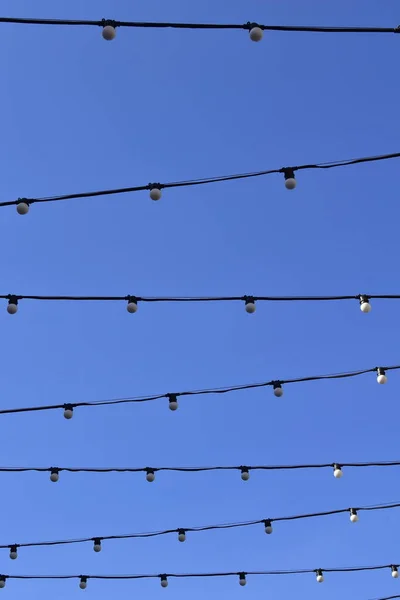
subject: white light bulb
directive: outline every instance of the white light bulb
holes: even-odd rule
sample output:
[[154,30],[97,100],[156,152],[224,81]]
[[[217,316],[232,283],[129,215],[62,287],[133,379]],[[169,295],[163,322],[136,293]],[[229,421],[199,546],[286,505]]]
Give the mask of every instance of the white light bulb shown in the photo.
[[239,576],[239,583],[241,586],[245,586],[247,582],[246,579],[246,577],[244,573],[241,573]]
[[367,297],[361,297],[360,300],[360,310],[364,313],[368,313],[371,311],[372,307]]
[[12,546],[10,549],[10,559],[14,560],[17,559],[18,554],[17,553],[17,546]]
[[137,303],[137,302],[133,300],[129,300],[127,306],[127,311],[132,314],[136,312],[138,308]]
[[273,530],[273,528],[271,523],[272,522],[268,520],[266,521],[265,522],[265,533],[269,535],[270,534],[272,534]]
[[111,25],[107,25],[105,26],[104,26],[102,31],[102,35],[105,40],[110,41],[114,39],[116,35],[116,31],[114,27]]
[[336,464],[335,463],[333,474],[335,478],[341,478],[343,474],[343,472],[340,466]]
[[186,540],[186,534],[184,530],[179,530],[178,534],[178,538],[179,542],[185,542]]
[[399,576],[398,568],[396,566],[392,566],[391,569],[391,573],[393,578],[398,578]]
[[355,509],[351,509],[350,514],[350,521],[353,523],[357,522],[359,519],[358,515]]
[[322,571],[323,570],[318,570],[317,572],[316,579],[318,583],[322,583],[324,581],[324,577]]
[[1,576],[0,579],[0,588],[4,588],[6,584],[6,580],[4,576]]
[[7,312],[12,315],[17,313],[18,309],[18,300],[14,298],[13,298],[9,300],[7,307]]
[[80,589],[86,589],[87,585],[87,578],[85,577],[81,577],[79,585]]
[[51,469],[50,480],[53,482],[58,482],[59,478],[59,474],[58,470],[54,469],[52,471]]
[[263,31],[260,27],[256,26],[252,27],[249,34],[250,36],[251,41],[256,42],[258,42],[262,40],[263,36]]
[[93,549],[96,553],[100,552],[102,548],[101,545],[101,540],[98,538],[97,537],[94,541]]
[[275,396],[278,397],[282,397],[283,395],[283,389],[280,383],[277,382],[273,384],[273,391]]
[[153,482],[155,479],[155,474],[153,470],[147,470],[146,476],[146,480],[149,482]]
[[178,408],[178,403],[176,395],[171,394],[171,395],[167,396],[169,397],[169,409],[172,411],[176,411]]
[[291,190],[295,189],[297,184],[297,183],[294,177],[290,177],[286,179],[285,180],[285,185],[286,189]]
[[377,376],[377,380],[378,384],[386,384],[387,382],[387,377],[385,374],[385,370],[382,368],[378,368],[377,371],[378,375]]
[[27,214],[29,211],[29,204],[26,202],[18,202],[16,206],[16,207],[18,214],[23,215]]
[[64,410],[64,418],[68,420],[72,418],[73,416],[73,407],[71,406],[66,406]]
[[256,305],[254,301],[255,300],[246,300],[245,305],[245,309],[247,313],[252,314],[256,311]]
[[248,468],[244,467],[241,470],[241,479],[244,481],[248,481],[250,477],[250,474]]
[[157,187],[153,187],[150,191],[150,196],[151,200],[156,201],[160,200],[162,195],[161,189]]
[[161,575],[161,587],[165,588],[168,587],[168,580],[166,576],[167,575],[163,575],[162,577]]

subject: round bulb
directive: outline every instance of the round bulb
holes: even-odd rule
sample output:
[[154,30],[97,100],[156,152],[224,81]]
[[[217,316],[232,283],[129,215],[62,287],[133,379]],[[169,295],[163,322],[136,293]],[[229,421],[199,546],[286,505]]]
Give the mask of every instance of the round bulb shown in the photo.
[[110,41],[114,39],[116,35],[116,31],[114,27],[111,25],[107,25],[105,26],[104,26],[102,31],[102,35],[105,40]]
[[245,307],[246,312],[250,314],[252,314],[255,312],[256,308],[256,306],[254,302],[246,302]]
[[7,306],[7,312],[12,315],[17,313],[18,309],[18,305],[13,303],[9,303]]
[[127,311],[132,314],[136,312],[138,308],[137,303],[133,301],[129,301],[127,305]]
[[274,388],[274,395],[277,397],[282,397],[283,395],[283,388],[280,386],[278,386]]
[[96,552],[97,553],[101,551],[101,542],[99,541],[95,541],[94,544],[93,548],[94,552]]
[[185,532],[181,531],[183,532],[179,532],[178,537],[179,542],[185,542],[186,540],[186,536]]
[[58,482],[59,478],[59,474],[58,471],[52,471],[50,475],[50,480],[53,482]]
[[156,187],[155,187],[150,190],[150,196],[151,200],[156,201],[160,200],[162,195],[162,193],[160,189]]
[[244,481],[248,481],[250,477],[250,474],[248,470],[243,470],[241,474],[241,479]]
[[161,582],[161,587],[165,588],[168,587],[168,581],[165,577],[165,579],[162,579]]
[[359,518],[357,514],[356,513],[352,513],[350,516],[350,521],[353,523],[358,522]]
[[71,408],[66,408],[64,411],[64,418],[68,420],[72,418],[73,416],[73,409]]
[[241,586],[245,586],[247,582],[246,583],[246,579],[244,576],[239,578],[239,583]]
[[295,189],[297,184],[296,179],[291,177],[285,180],[285,185],[286,189],[291,190]]
[[368,313],[370,312],[372,308],[371,304],[367,301],[362,301],[360,305],[360,310],[364,313]]
[[146,473],[146,480],[149,482],[153,482],[155,479],[155,473],[151,471]]
[[1,578],[0,581],[0,588],[4,588],[6,584],[5,578]]
[[258,42],[262,40],[263,36],[263,31],[260,27],[256,26],[250,30],[250,37],[251,41],[256,42]]
[[11,551],[10,549],[10,559],[14,560],[17,559],[17,551],[16,549],[12,549]]
[[377,376],[377,380],[378,384],[386,384],[387,382],[387,376],[384,374],[380,374]]
[[392,576],[393,578],[397,578],[399,577],[399,573],[397,567],[392,567]]
[[79,584],[80,589],[86,589],[87,585],[87,582],[83,580],[81,580]]
[[322,583],[324,580],[324,576],[322,574],[318,574],[316,578],[316,579],[318,583]]
[[172,411],[176,411],[178,408],[178,404],[177,400],[173,400],[169,402],[169,409]]
[[335,478],[341,478],[343,474],[342,469],[340,467],[336,466],[333,473]]
[[272,534],[273,530],[272,524],[269,522],[267,522],[265,526],[265,533],[269,535]]
[[25,202],[19,202],[16,206],[16,207],[18,214],[23,215],[27,214],[29,211],[29,204]]

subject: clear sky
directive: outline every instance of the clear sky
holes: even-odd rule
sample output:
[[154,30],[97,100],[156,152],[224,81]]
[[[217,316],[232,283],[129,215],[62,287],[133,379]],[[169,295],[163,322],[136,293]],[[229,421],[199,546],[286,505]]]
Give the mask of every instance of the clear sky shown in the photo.
[[[173,181],[400,151],[398,115],[400,36],[270,33],[257,45],[242,31],[164,31],[119,29],[114,42],[104,42],[99,29],[1,25],[1,200]],[[297,190],[288,193],[280,176],[194,188],[166,190],[160,203],[151,202],[147,193],[35,205],[27,216],[18,216],[14,207],[1,209],[1,293],[101,295],[305,295],[398,293],[398,161],[328,171],[299,173]],[[72,304],[21,301],[17,316],[7,315],[5,300],[0,316],[2,347],[1,408],[106,399],[352,370],[398,363],[398,302],[375,300],[371,314],[361,314],[357,302],[322,304],[258,304],[255,315],[247,315],[242,304],[140,305],[137,315],[128,315],[124,303]],[[167,402],[76,410],[70,422],[58,411],[1,417],[0,458],[1,466],[179,466],[387,460],[398,459],[398,373],[391,372],[387,386],[378,386],[374,374],[350,380],[286,386],[284,398],[275,398],[270,388],[221,396],[182,398],[178,412],[169,412]],[[104,535],[255,519],[400,500],[399,469],[347,470],[339,481],[329,471],[254,473],[246,484],[237,473],[159,474],[152,485],[141,475],[62,474],[56,485],[44,474],[0,474],[2,511],[0,543]],[[262,528],[191,534],[183,545],[173,535],[155,539],[107,542],[99,555],[88,545],[21,550],[15,562],[0,550],[0,572],[11,574],[111,574],[312,568],[400,562],[398,511],[362,513],[356,525],[346,516],[277,524],[271,537]],[[2,0],[3,16],[170,21],[395,27],[400,21],[397,0],[245,0],[57,0]],[[75,582],[7,582],[7,598],[67,598],[84,593],[88,598],[189,598],[366,599],[400,592],[389,572],[327,575],[322,586],[310,575],[250,579],[243,590],[235,579],[171,581],[166,591],[156,582],[91,582],[83,593]]]

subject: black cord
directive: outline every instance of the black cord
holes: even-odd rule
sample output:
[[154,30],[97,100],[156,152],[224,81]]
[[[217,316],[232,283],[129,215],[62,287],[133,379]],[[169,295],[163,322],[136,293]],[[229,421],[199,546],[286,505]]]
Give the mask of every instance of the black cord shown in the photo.
[[266,31],[307,32],[332,33],[399,33],[400,27],[391,28],[375,27],[340,27],[306,26],[268,25],[264,25],[252,22],[248,22],[244,24],[224,24],[202,23],[148,22],[141,22],[123,21],[103,19],[101,20],[76,20],[54,19],[26,18],[0,17],[0,22],[4,23],[21,24],[51,25],[76,26],[100,26],[111,25],[115,27],[154,28],[195,29],[232,30],[248,30],[256,26]]
[[[288,171],[296,172],[300,170],[323,169],[329,169],[357,164],[387,160],[400,157],[400,153],[392,153],[383,155],[371,156],[333,162],[295,166],[256,172],[207,178],[201,179],[167,183],[150,184],[138,186],[112,189],[55,196],[38,198],[18,198],[17,200],[1,202],[0,207],[15,205],[23,201],[29,204],[51,202],[65,200],[120,194],[150,190],[155,186],[161,189],[193,186],[244,179],[279,173],[283,174]],[[87,24],[86,22],[78,23],[76,24]],[[99,24],[97,21],[92,24]]]

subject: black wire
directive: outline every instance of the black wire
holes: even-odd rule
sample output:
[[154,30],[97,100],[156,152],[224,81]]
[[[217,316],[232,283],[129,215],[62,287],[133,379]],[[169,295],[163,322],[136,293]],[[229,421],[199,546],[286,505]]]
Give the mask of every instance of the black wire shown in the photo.
[[400,365],[391,366],[375,367],[368,369],[350,372],[326,375],[311,376],[293,379],[277,379],[265,382],[233,386],[229,387],[197,390],[162,394],[158,395],[127,398],[88,402],[77,402],[64,404],[44,405],[5,409],[0,409],[0,415],[42,411],[58,409],[72,409],[78,407],[87,407],[139,403],[152,401],[164,398],[168,399],[172,396],[176,398],[186,396],[217,394],[223,394],[237,391],[254,389],[271,386],[278,384],[282,385],[293,383],[350,378],[370,373],[377,372],[379,368],[385,371],[400,370]]
[[[309,164],[241,174],[222,176],[177,182],[150,184],[132,187],[119,188],[89,192],[85,192],[72,194],[38,198],[19,198],[15,200],[0,203],[0,207],[15,205],[22,201],[26,201],[29,204],[75,199],[128,193],[149,190],[155,185],[161,189],[193,186],[221,182],[252,178],[267,175],[292,171],[316,169],[328,169],[370,162],[374,162],[396,158],[400,158],[400,153],[390,153],[392,154],[379,155],[325,163]],[[91,23],[98,25],[99,21]],[[87,24],[87,22],[78,23],[76,24]],[[22,19],[21,22],[27,22]]]
[[333,33],[399,33],[400,28],[366,27],[340,27],[306,26],[270,25],[264,25],[251,22],[243,24],[224,24],[202,23],[148,22],[141,22],[110,20],[106,19],[98,20],[76,20],[54,19],[24,18],[4,17],[0,17],[0,22],[6,23],[19,24],[55,25],[74,26],[102,26],[109,24],[115,27],[154,28],[197,29],[232,30],[248,30],[255,26],[267,31],[306,32]]
[[174,533],[176,534],[182,531],[186,533],[191,532],[199,532],[221,530],[242,528],[261,524],[286,521],[302,520],[306,519],[330,516],[339,514],[348,513],[352,510],[359,512],[364,511],[389,510],[400,507],[400,503],[392,503],[390,504],[385,504],[369,506],[338,509],[327,511],[277,517],[271,517],[255,520],[202,526],[182,527],[157,531],[115,535],[101,536],[98,535],[89,537],[72,539],[7,544],[1,544],[0,549],[15,547],[17,548],[28,547],[37,547],[67,545],[74,545],[89,542],[97,541],[131,539],[138,539],[158,537]]

